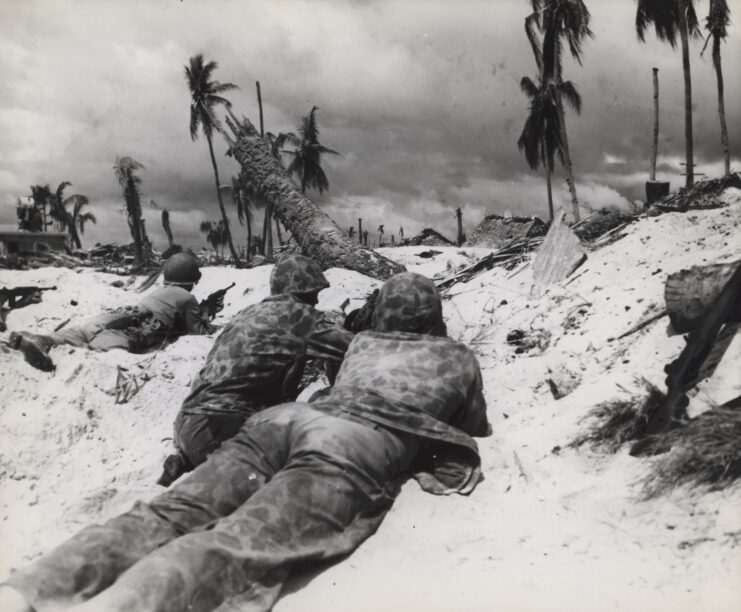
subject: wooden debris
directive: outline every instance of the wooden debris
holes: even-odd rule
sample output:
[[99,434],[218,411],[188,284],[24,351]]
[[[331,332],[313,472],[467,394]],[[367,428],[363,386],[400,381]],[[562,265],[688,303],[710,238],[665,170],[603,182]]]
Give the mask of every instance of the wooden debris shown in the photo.
[[543,238],[517,238],[504,247],[481,258],[472,264],[456,272],[452,275],[436,283],[439,290],[444,291],[456,284],[462,282],[467,282],[479,274],[496,266],[502,266],[508,269],[518,264],[538,245],[542,243]]
[[[668,314],[668,311],[664,309],[647,317],[621,334],[615,339],[621,339],[638,331],[642,329],[648,325],[663,317]],[[613,340],[616,338],[608,338],[608,342]]]
[[711,307],[736,268],[741,264],[741,260],[735,262],[702,266],[697,266],[677,272],[668,276],[665,286],[665,299],[670,319],[675,330],[680,333],[684,333],[694,328],[704,313]]
[[684,212],[690,209],[706,209],[723,207],[724,205],[719,199],[720,194],[728,187],[741,188],[741,173],[735,172],[720,178],[696,182],[690,189],[681,189],[676,193],[668,196],[653,204],[650,208],[655,208],[662,212]]
[[557,214],[545,238],[536,255],[533,267],[533,283],[531,291],[531,295],[536,298],[542,296],[548,287],[564,280],[569,276],[585,261],[587,256],[581,242],[565,222],[565,213],[562,208]]

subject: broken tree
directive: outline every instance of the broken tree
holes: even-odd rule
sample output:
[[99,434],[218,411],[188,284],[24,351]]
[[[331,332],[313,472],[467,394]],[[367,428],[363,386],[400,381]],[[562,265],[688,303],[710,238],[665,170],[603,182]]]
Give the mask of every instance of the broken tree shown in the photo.
[[233,155],[260,193],[262,198],[271,206],[273,213],[293,235],[302,252],[317,261],[323,268],[340,267],[353,270],[378,279],[385,279],[396,273],[405,271],[404,267],[350,240],[336,223],[303,194],[290,178],[280,163],[272,154],[269,146],[261,137],[250,121],[244,117],[240,122],[232,113],[226,120],[233,136],[223,133],[230,146],[229,154]]

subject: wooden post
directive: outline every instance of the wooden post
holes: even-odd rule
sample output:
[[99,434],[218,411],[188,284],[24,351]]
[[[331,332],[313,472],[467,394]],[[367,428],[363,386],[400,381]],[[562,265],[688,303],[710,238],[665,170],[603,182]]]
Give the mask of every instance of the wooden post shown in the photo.
[[653,143],[650,172],[650,181],[656,181],[656,171],[658,148],[659,126],[659,95],[658,68],[654,67],[653,69],[653,90],[654,112]]
[[366,229],[363,233],[363,238],[364,246],[368,247],[368,232]]
[[457,224],[458,228],[457,241],[457,246],[461,246],[464,240],[463,236],[462,215],[462,211],[460,207],[456,209]]
[[358,229],[359,243],[363,245],[363,237],[362,222],[362,218],[358,218]]

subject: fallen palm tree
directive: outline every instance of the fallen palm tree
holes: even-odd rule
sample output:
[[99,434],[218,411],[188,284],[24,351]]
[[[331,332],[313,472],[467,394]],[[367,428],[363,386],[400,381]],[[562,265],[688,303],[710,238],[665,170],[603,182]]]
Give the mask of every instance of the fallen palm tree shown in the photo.
[[292,233],[303,254],[315,259],[323,268],[338,267],[353,270],[378,279],[385,279],[397,273],[405,271],[404,267],[349,239],[341,228],[300,191],[281,164],[272,154],[269,144],[264,141],[250,121],[243,117],[240,122],[231,112],[226,121],[233,135],[223,134],[230,146],[229,152],[241,166],[243,175],[247,177],[251,185],[263,201],[270,206],[274,216]]

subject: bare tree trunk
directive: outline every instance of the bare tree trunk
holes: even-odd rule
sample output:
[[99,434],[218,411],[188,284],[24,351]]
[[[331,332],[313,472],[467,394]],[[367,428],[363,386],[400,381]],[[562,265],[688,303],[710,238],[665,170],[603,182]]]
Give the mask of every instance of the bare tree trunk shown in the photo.
[[263,110],[261,94],[261,90],[259,81],[256,81],[256,86],[258,102],[259,110],[260,132],[260,136],[264,138]]
[[358,230],[359,244],[363,245],[363,237],[362,222],[362,218],[358,218]]
[[463,243],[463,236],[462,215],[462,211],[460,207],[456,209],[457,225],[457,246],[461,246]]
[[247,230],[247,262],[251,261],[252,257],[251,249],[252,247],[251,242],[252,244],[252,232],[251,221],[249,213],[249,210],[245,210],[245,214]]
[[658,150],[659,128],[659,93],[658,68],[654,67],[653,69],[653,91],[654,113],[653,139],[650,172],[650,181],[656,181],[656,171]]
[[265,206],[265,213],[263,225],[263,237],[264,255],[272,260],[273,257],[273,246],[271,206],[267,204]]
[[685,134],[686,156],[686,188],[691,187],[694,183],[693,127],[692,124],[692,99],[691,78],[689,48],[689,38],[687,20],[687,0],[678,0],[679,25],[682,53],[684,80],[685,102]]
[[230,111],[231,118],[227,116],[227,123],[233,134],[233,139],[224,134],[230,145],[230,152],[250,177],[272,209],[274,214],[293,235],[304,254],[316,260],[323,268],[338,267],[354,270],[375,278],[384,279],[396,273],[404,271],[404,267],[368,249],[362,248],[347,238],[339,226],[310,200],[300,193],[278,160],[273,157],[269,148],[248,119],[238,121]]
[[719,115],[721,127],[721,141],[724,155],[725,175],[729,175],[731,171],[730,166],[730,154],[728,133],[725,115],[724,102],[724,87],[721,60],[721,52],[720,47],[721,41],[720,37],[715,36],[713,42],[712,56],[717,78],[718,101]]
[[215,177],[216,190],[218,202],[224,224],[224,228],[230,252],[233,259],[235,267],[240,268],[241,266],[241,262],[234,246],[230,229],[229,222],[222,198],[219,179],[218,170],[213,150],[212,142],[210,137],[207,137],[207,140]]

